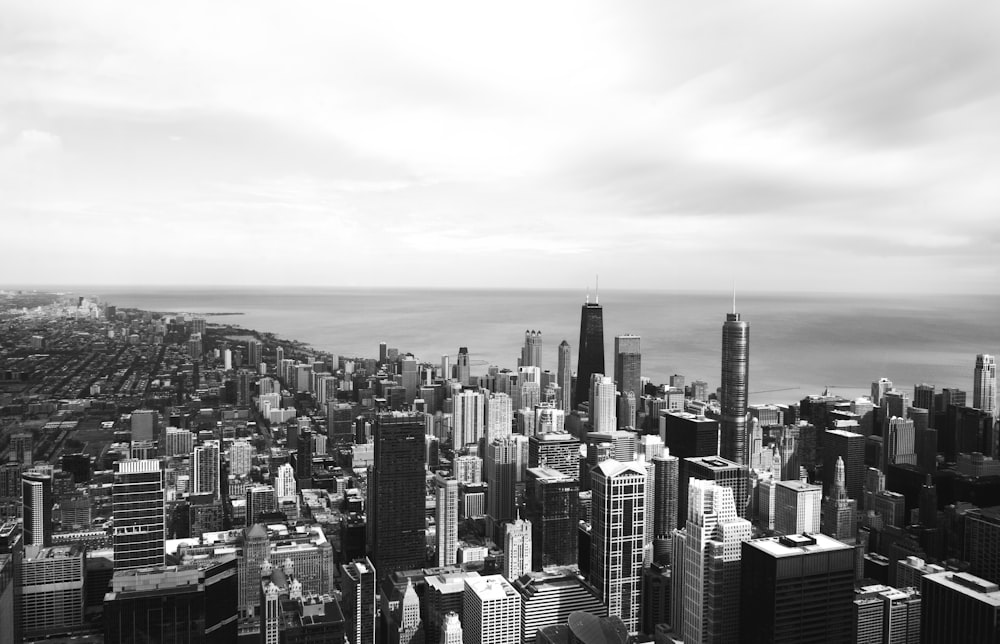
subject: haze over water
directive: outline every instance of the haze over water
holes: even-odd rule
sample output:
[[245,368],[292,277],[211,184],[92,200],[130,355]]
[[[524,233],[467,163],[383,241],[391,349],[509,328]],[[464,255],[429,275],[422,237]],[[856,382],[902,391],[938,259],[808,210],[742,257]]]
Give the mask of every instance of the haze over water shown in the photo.
[[[467,346],[473,359],[486,363],[473,365],[473,374],[485,373],[487,363],[515,369],[526,329],[542,331],[544,368],[556,371],[557,345],[564,339],[570,343],[575,367],[583,291],[547,290],[439,290],[323,288],[200,288],[74,287],[73,293],[98,296],[117,306],[182,313],[239,312],[241,316],[209,318],[209,323],[226,322],[308,343],[318,350],[346,356],[377,357],[379,341],[412,353],[421,361],[439,363],[443,354],[454,356],[460,346]],[[871,381],[883,376],[912,395],[913,384],[921,382],[970,390],[976,353],[1000,353],[997,325],[1000,296],[881,296],[739,293],[737,309],[751,325],[750,366],[751,402],[792,402],[830,387],[832,392],[848,397],[869,393]],[[642,373],[656,383],[667,382],[672,373],[707,381],[711,391],[719,385],[722,322],[732,306],[731,294],[602,290],[607,372],[613,371],[613,337],[630,332],[642,337]]]

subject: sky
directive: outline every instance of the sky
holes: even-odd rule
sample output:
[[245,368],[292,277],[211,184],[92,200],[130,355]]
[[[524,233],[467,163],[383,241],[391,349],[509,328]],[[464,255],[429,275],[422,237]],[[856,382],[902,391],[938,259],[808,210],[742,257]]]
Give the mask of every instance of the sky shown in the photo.
[[0,284],[262,285],[582,288],[600,274],[601,288],[749,290],[1000,293],[1000,2],[893,0],[650,2],[170,2],[0,2]]

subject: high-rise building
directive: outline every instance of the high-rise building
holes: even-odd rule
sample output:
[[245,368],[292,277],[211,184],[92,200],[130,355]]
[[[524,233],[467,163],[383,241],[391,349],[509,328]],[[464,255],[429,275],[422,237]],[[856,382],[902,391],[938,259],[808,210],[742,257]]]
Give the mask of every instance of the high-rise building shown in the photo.
[[24,557],[20,563],[20,585],[19,589],[20,617],[25,639],[33,639],[48,634],[59,633],[83,625],[84,598],[85,558],[84,548],[76,545],[40,548],[36,546],[25,546]]
[[738,517],[732,489],[717,484],[711,481],[692,479],[688,491],[688,514],[685,528],[674,533],[671,580],[672,624],[684,641],[697,644],[712,642],[735,642],[739,636],[740,544],[752,537],[752,527],[749,521]]
[[567,341],[563,339],[558,348],[557,382],[560,388],[559,408],[568,413],[572,410],[572,397],[573,393],[572,382],[571,349]]
[[628,334],[615,336],[614,343],[614,378],[620,393],[632,392],[638,399],[643,393],[640,386],[641,368],[640,336]]
[[15,631],[15,624],[19,622],[18,606],[17,608],[14,598],[17,586],[14,575],[14,559],[12,555],[5,553],[0,553],[0,641],[13,643],[22,641],[19,633]]
[[485,433],[484,419],[485,406],[484,401],[484,396],[482,392],[473,390],[463,390],[453,396],[453,444],[456,449],[460,449],[465,445],[478,443]]
[[263,343],[256,339],[250,339],[247,344],[248,346],[248,364],[251,369],[255,371],[259,370],[260,366],[263,361]]
[[294,468],[288,463],[284,463],[279,465],[273,478],[274,482],[273,486],[276,500],[279,505],[283,501],[297,498],[297,488],[295,472]]
[[673,534],[677,527],[678,512],[679,472],[680,459],[666,452],[652,457],[653,475],[653,497],[652,505],[648,510],[647,522],[652,521],[652,534],[654,541],[654,553],[658,561],[669,561]]
[[461,385],[467,386],[471,385],[471,369],[470,356],[467,347],[460,347],[456,362],[456,378]]
[[[511,435],[513,425],[513,410],[512,399],[508,394],[500,392],[491,394],[484,401],[485,428],[484,432],[487,444],[497,437]],[[456,442],[454,447],[457,449],[461,446]]]
[[194,485],[193,494],[210,494],[218,496],[220,483],[220,451],[218,441],[210,440],[194,448],[192,457],[194,469]]
[[720,457],[709,457],[682,458],[680,465],[681,477],[679,481],[678,497],[679,515],[678,526],[683,525],[687,519],[689,512],[687,504],[689,496],[688,489],[690,479],[707,480],[732,489],[737,515],[744,519],[749,502],[748,489],[748,473],[747,468]]
[[808,535],[791,535],[747,541],[742,544],[740,635],[742,644],[821,642],[847,644],[853,642],[852,616],[854,593],[855,548],[821,534]]
[[887,426],[883,446],[883,471],[887,471],[888,465],[893,464],[917,465],[916,442],[916,436],[913,421],[902,417],[893,416],[887,419]]
[[368,545],[371,556],[380,574],[386,577],[399,570],[422,568],[425,562],[424,549],[424,420],[421,414],[394,412],[378,415],[375,426],[375,449],[373,465],[369,467],[369,498],[367,506]]
[[33,434],[29,432],[17,432],[11,435],[10,444],[9,448],[10,452],[9,460],[29,466],[33,464],[33,451],[34,447]]
[[112,484],[114,561],[116,570],[164,566],[166,526],[165,505],[165,483],[162,463],[158,460],[125,459],[116,462]]
[[458,541],[459,493],[458,481],[454,478],[438,473],[435,477],[436,505],[436,533],[438,566],[446,566],[455,564]]
[[719,455],[741,465],[747,464],[746,420],[748,399],[749,352],[749,323],[741,319],[740,314],[734,311],[727,318],[723,326],[722,346],[721,395],[721,418],[720,427],[721,435]]
[[849,498],[845,483],[845,464],[839,455],[835,464],[835,472],[834,483],[828,496],[824,501],[822,532],[830,537],[847,542],[852,542],[856,539],[857,525],[857,500]]
[[501,524],[515,520],[516,510],[516,485],[527,469],[528,439],[520,434],[495,439],[486,446],[483,477],[487,485],[487,530],[499,544],[502,540]]
[[577,478],[568,476],[564,473],[548,467],[534,467],[528,469],[525,516],[530,520],[532,528],[532,545],[533,569],[540,570],[546,566],[557,566],[573,565],[577,563],[577,539],[579,508],[579,484]]
[[249,526],[261,522],[263,516],[276,511],[278,507],[278,502],[276,492],[272,485],[256,484],[246,488],[246,524]]
[[997,405],[996,364],[994,356],[987,354],[978,354],[976,358],[974,376],[973,407],[996,416]]
[[36,471],[26,471],[22,476],[23,541],[26,546],[51,546],[52,530],[52,508],[53,504],[52,477]]
[[621,618],[630,632],[637,632],[639,625],[641,574],[645,531],[646,469],[643,464],[635,462],[624,463],[610,458],[596,466],[591,473],[592,487],[592,540],[590,562],[591,579],[609,610],[609,614]]
[[595,432],[611,432],[617,429],[615,384],[612,378],[594,372],[591,377],[590,412],[591,423]]
[[531,522],[518,517],[515,521],[505,525],[503,575],[512,582],[531,570],[533,561],[532,526]]
[[596,299],[594,303],[589,302],[589,296],[581,311],[580,338],[578,353],[576,385],[574,389],[573,402],[574,409],[590,399],[591,375],[597,373],[601,374],[606,373],[605,368],[603,325],[603,310]]
[[522,639],[521,626],[521,597],[510,583],[501,575],[488,575],[479,577],[465,579],[462,622],[465,644],[521,644]]
[[925,575],[922,579],[921,591],[922,595],[920,631],[921,644],[950,644],[956,642],[980,642],[993,644],[1000,641],[1000,586],[996,583],[965,572],[952,573],[947,571]]
[[1000,583],[1000,506],[984,508],[974,508],[965,513],[965,526],[964,545],[965,557],[970,563],[969,572],[988,581]]
[[104,600],[105,642],[237,642],[237,560],[232,555],[218,559],[210,559],[182,565],[120,571],[116,570]]
[[831,497],[836,471],[836,462],[838,458],[842,459],[845,467],[845,483],[848,496],[856,500],[861,499],[863,490],[865,465],[864,461],[865,437],[861,434],[843,430],[828,430],[822,434],[823,446],[823,473],[824,493]]
[[376,602],[376,571],[369,558],[352,561],[342,566],[342,580],[343,596],[342,605],[348,641],[352,644],[375,644]]
[[541,356],[542,348],[542,336],[541,331],[525,330],[525,340],[521,355],[520,366],[533,367],[542,367],[542,360]]
[[798,534],[820,532],[822,486],[813,485],[800,481],[780,481],[775,484],[775,531],[781,534]]
[[522,606],[522,622],[523,634],[521,640],[523,644],[535,644],[538,630],[545,627],[566,623],[571,612],[582,611],[601,617],[607,616],[607,608],[600,600],[595,589],[574,574],[560,572],[548,573],[539,573],[535,572],[521,577],[510,582],[521,596]]
[[871,401],[875,407],[879,407],[881,404],[883,396],[889,391],[893,389],[893,382],[887,378],[883,377],[876,381],[872,382],[871,389]]

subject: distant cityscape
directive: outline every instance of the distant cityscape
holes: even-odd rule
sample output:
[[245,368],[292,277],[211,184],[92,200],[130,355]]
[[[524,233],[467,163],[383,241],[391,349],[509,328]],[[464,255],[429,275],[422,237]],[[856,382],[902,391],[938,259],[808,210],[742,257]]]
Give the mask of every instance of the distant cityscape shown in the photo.
[[87,295],[0,290],[0,642],[177,642],[291,644],[678,644],[1000,642],[1000,443],[995,356],[986,352],[967,356],[972,391],[926,383],[894,383],[887,374],[858,374],[871,384],[870,395],[848,399],[827,390],[782,404],[749,404],[754,365],[751,323],[737,309],[719,312],[720,348],[717,382],[643,371],[642,337],[619,330],[606,356],[604,310],[596,294],[581,302],[579,337],[552,338],[533,328],[510,340],[521,352],[509,365],[484,364],[471,344],[429,361],[385,337],[372,337],[370,356],[335,355],[293,339],[239,326],[230,312],[210,314],[139,310]]

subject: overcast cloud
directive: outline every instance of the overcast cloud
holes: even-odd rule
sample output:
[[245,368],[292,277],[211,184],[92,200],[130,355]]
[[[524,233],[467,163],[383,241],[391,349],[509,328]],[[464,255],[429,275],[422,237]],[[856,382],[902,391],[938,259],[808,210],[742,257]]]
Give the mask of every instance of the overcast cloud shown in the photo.
[[746,289],[1000,292],[1000,2],[901,0],[725,2],[292,3],[0,3],[0,151],[1,283],[374,285],[584,287],[598,271],[606,288],[727,288],[734,278]]

